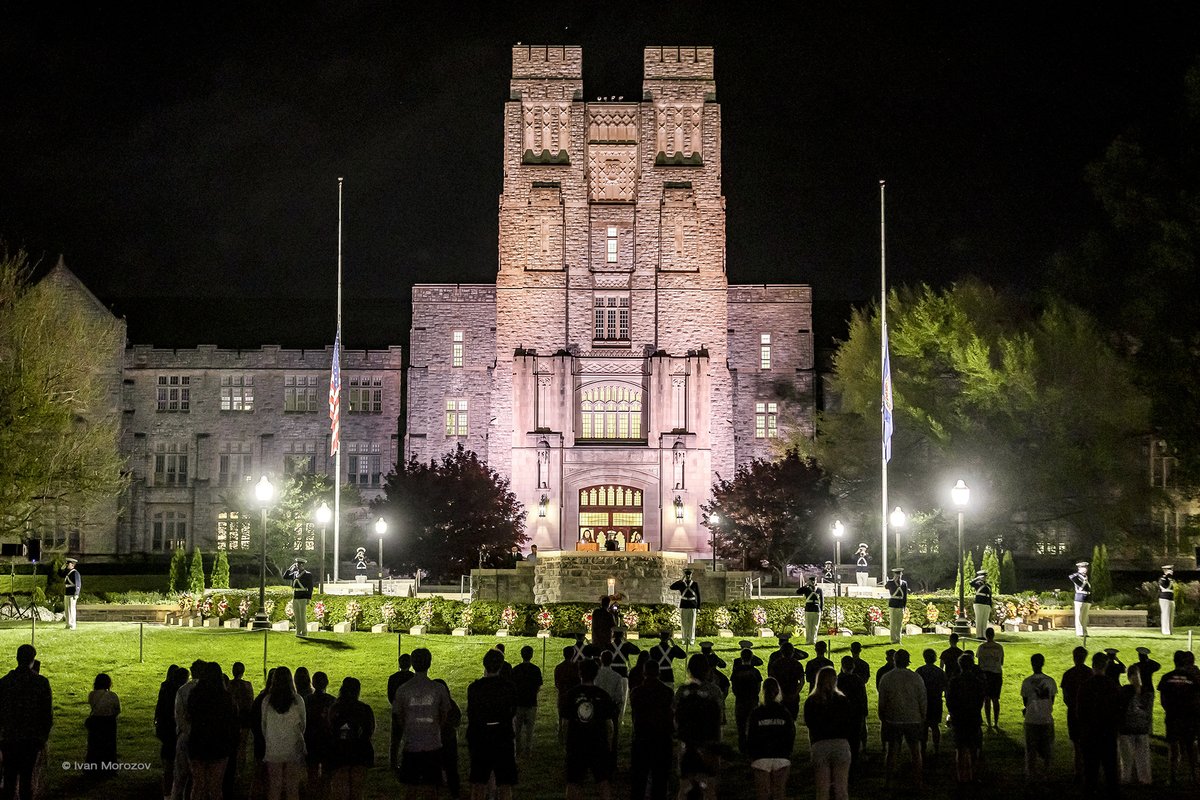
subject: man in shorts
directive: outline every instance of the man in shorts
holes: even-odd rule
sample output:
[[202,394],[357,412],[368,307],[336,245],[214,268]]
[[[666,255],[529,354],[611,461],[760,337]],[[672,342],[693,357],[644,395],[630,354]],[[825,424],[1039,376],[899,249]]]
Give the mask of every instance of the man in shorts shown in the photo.
[[1181,756],[1186,757],[1193,784],[1200,781],[1200,776],[1197,772],[1197,736],[1200,731],[1200,674],[1194,669],[1194,657],[1187,651],[1179,650],[1174,653],[1174,669],[1164,674],[1157,687],[1164,712],[1165,731],[1170,750],[1169,766],[1170,782],[1174,785]]
[[1004,651],[1002,646],[996,642],[994,628],[988,627],[985,632],[985,641],[978,646],[976,653],[977,663],[985,682],[985,713],[988,729],[999,729],[1000,697],[1002,686],[1002,669],[1004,661]]
[[974,661],[974,653],[966,652],[959,657],[959,673],[950,679],[947,685],[945,701],[950,725],[953,731],[956,750],[956,775],[959,785],[973,782],[975,778],[975,768],[982,749],[982,712],[986,693],[984,680]]
[[880,679],[878,685],[878,715],[881,722],[881,737],[887,746],[885,786],[890,786],[896,758],[901,742],[907,743],[911,755],[915,784],[919,792],[923,787],[923,767],[921,750],[928,704],[924,680],[909,668],[910,656],[907,650],[901,649],[895,653],[895,667]]
[[615,727],[616,709],[608,693],[594,684],[601,665],[593,659],[580,663],[580,685],[569,690],[558,706],[565,739],[567,799],[572,800],[582,797],[583,784],[590,772],[596,783],[602,800],[610,798],[610,778],[613,768],[613,746]]
[[406,797],[412,800],[423,798],[436,798],[442,775],[441,732],[450,714],[451,704],[449,693],[445,687],[429,679],[428,672],[431,665],[431,652],[425,648],[417,648],[410,654],[414,675],[396,690],[392,706],[393,721],[403,743],[399,774],[400,781],[408,787]]
[[[1025,768],[1026,778],[1029,783],[1048,783],[1052,761],[1054,736],[1053,715],[1053,706],[1057,689],[1054,679],[1043,673],[1045,657],[1040,653],[1031,655],[1032,674],[1024,679],[1021,688],[1023,706],[1025,741]],[[1038,761],[1042,764],[1039,770]]]
[[517,782],[517,772],[514,743],[515,689],[511,682],[500,676],[505,657],[498,651],[491,649],[482,657],[485,676],[469,685],[467,695],[467,740],[470,757],[469,776],[472,800],[486,800],[490,780],[494,777],[497,800],[511,800],[512,788]]

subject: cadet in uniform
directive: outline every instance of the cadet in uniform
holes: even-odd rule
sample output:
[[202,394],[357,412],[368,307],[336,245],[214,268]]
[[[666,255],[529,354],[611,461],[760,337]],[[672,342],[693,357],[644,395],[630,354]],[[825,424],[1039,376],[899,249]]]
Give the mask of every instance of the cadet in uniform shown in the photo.
[[1084,638],[1086,643],[1088,614],[1090,609],[1090,599],[1091,589],[1088,577],[1089,562],[1084,561],[1076,563],[1077,571],[1068,576],[1074,588],[1074,607],[1075,629],[1076,635]]
[[893,577],[884,585],[889,594],[888,604],[890,619],[890,640],[892,644],[900,644],[903,626],[903,616],[906,605],[909,588],[907,582],[903,580],[903,569],[898,567],[892,570]]
[[820,622],[820,618],[823,611],[823,590],[817,584],[815,575],[809,575],[806,584],[797,589],[797,594],[805,597],[804,615],[805,619],[806,643],[811,645],[816,642]]
[[707,641],[700,643],[700,654],[704,656],[709,666],[709,681],[721,691],[722,699],[727,698],[730,688],[729,678],[719,671],[727,667],[727,663],[713,651],[713,642]]
[[72,630],[76,629],[76,611],[77,603],[81,590],[81,577],[79,572],[76,568],[77,558],[67,558],[60,573],[64,580],[64,595],[65,627]]
[[639,647],[630,642],[624,640],[625,632],[621,629],[614,629],[612,637],[612,645],[610,649],[613,655],[611,669],[622,677],[628,678],[629,662],[641,652]]
[[1173,635],[1173,626],[1175,605],[1174,596],[1174,588],[1173,565],[1162,565],[1163,575],[1158,579],[1159,593],[1159,601],[1161,620],[1161,633],[1165,636]]
[[869,584],[869,570],[868,547],[866,543],[860,543],[856,552],[856,582],[858,586],[865,586]]
[[747,733],[747,723],[751,713],[758,705],[758,697],[763,678],[758,666],[762,665],[762,660],[753,654],[751,642],[744,640],[738,643],[742,646],[741,656],[734,662],[730,677],[731,688],[735,698],[735,720],[738,734],[739,750],[744,753],[746,749]]
[[307,606],[312,596],[314,580],[310,572],[305,568],[306,560],[298,556],[289,568],[283,573],[283,577],[290,580],[293,591],[293,598],[292,602],[297,636],[302,637],[307,636],[307,623],[306,614]]
[[365,547],[358,547],[354,556],[355,568],[355,580],[358,582],[365,582],[367,578],[367,560]]
[[977,638],[983,639],[990,622],[990,618],[992,611],[993,595],[986,570],[979,569],[969,585],[975,589],[974,606],[974,613],[976,625],[976,634]]
[[689,648],[694,643],[697,611],[700,607],[700,585],[692,579],[693,569],[688,567],[683,570],[683,578],[671,584],[669,589],[680,592],[679,606],[682,625],[682,639],[684,646]]
[[674,673],[672,664],[673,660],[686,658],[686,653],[671,642],[672,631],[661,631],[660,636],[660,642],[649,649],[650,668],[658,670],[659,680],[664,684],[671,687],[674,683]]

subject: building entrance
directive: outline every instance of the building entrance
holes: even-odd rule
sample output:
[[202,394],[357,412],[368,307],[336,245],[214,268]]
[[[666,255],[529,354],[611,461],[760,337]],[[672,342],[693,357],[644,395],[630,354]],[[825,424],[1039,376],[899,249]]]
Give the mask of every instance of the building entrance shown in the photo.
[[627,550],[630,545],[643,543],[643,494],[641,490],[633,487],[618,485],[602,485],[582,488],[579,492],[579,545],[595,545],[596,550],[604,550],[609,539],[615,541],[617,550]]

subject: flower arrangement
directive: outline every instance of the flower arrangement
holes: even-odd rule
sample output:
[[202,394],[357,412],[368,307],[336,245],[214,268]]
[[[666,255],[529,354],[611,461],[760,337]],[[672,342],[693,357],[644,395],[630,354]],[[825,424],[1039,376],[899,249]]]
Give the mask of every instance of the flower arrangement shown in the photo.
[[469,632],[474,615],[474,610],[470,602],[466,602],[461,613],[461,623],[463,628]]
[[1017,605],[1010,601],[1004,603],[1004,606],[1006,614],[1005,618],[1008,619],[1016,618],[1019,614]]
[[936,606],[932,602],[928,602],[925,611],[925,615],[927,622],[931,625],[935,625],[939,619],[939,612]]
[[993,608],[993,619],[995,624],[1002,625],[1005,620],[1009,618],[1007,603],[996,603]]
[[434,607],[432,601],[426,601],[417,608],[417,616],[418,624],[427,628],[431,625],[434,615]]
[[189,593],[186,592],[179,595],[178,604],[181,612],[185,613],[191,610],[194,606],[194,597]]
[[825,607],[825,618],[832,626],[836,630],[844,627],[845,621],[845,609],[837,605],[831,605]]
[[512,605],[508,605],[501,612],[500,617],[501,629],[508,630],[512,628],[516,623],[518,618],[518,613]]
[[544,606],[537,612],[535,618],[536,624],[540,630],[549,630],[552,626],[554,622],[554,617],[551,611]]
[[622,619],[625,629],[632,631],[637,631],[640,620],[638,613],[634,610],[631,609],[624,612]]
[[250,603],[249,598],[244,597],[241,601],[238,608],[238,614],[240,619],[245,620],[248,618],[250,610]]
[[793,609],[793,620],[797,629],[806,628],[806,623],[805,610],[804,606],[798,604]]
[[327,611],[326,607],[323,601],[317,601],[313,606],[313,617],[319,627],[324,622]]
[[761,606],[755,606],[751,613],[755,626],[761,629],[767,627],[767,613],[765,608]]
[[866,617],[869,628],[882,624],[884,616],[882,610],[877,606],[871,605],[866,612]]
[[1022,603],[1018,609],[1021,616],[1027,621],[1031,621],[1036,620],[1040,613],[1041,606],[1039,598],[1035,595],[1030,594]]
[[293,604],[287,603],[285,606],[285,617],[289,620],[294,619],[295,613]]
[[216,605],[215,609],[218,617],[223,617],[229,612],[229,604],[225,598],[221,598]]
[[586,631],[590,634],[592,630],[593,622],[593,615],[591,611],[587,611],[582,616],[582,620],[585,626]]
[[390,601],[384,603],[380,609],[382,620],[388,630],[390,630],[393,623],[396,619],[397,613],[395,605]]
[[359,618],[362,612],[362,607],[358,601],[352,600],[346,604],[345,611],[345,620],[353,626],[357,624]]
[[198,611],[202,620],[204,620],[211,616],[213,611],[213,604],[211,598],[206,598],[198,605]]
[[679,608],[672,608],[669,618],[669,624],[672,630],[682,630],[682,616]]
[[265,600],[263,609],[266,616],[269,619],[273,613],[276,603],[274,599],[269,598]]
[[902,620],[902,624],[906,626],[910,623],[911,613],[907,606],[903,609]]
[[726,630],[730,628],[732,624],[732,614],[727,607],[722,606],[717,608],[714,614],[714,622],[717,628],[722,630]]

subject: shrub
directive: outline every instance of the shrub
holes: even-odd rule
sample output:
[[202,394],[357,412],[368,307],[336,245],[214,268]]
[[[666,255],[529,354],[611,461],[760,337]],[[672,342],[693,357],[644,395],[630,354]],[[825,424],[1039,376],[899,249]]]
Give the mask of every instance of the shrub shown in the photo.
[[1089,573],[1089,578],[1092,591],[1091,599],[1095,601],[1107,599],[1112,593],[1113,588],[1111,572],[1109,566],[1107,548],[1103,543],[1094,547]]
[[1017,591],[1017,586],[1015,564],[1011,551],[1005,551],[1000,566],[1000,582],[995,588],[996,591],[1002,591],[1011,593]]
[[196,597],[203,595],[205,587],[205,581],[202,555],[200,549],[198,548],[193,551],[193,555],[187,583],[188,591]]
[[181,548],[174,548],[170,562],[168,580],[168,594],[173,596],[185,590],[188,586],[186,552]]
[[213,589],[228,589],[230,586],[230,573],[229,566],[226,554],[224,550],[218,550],[213,565],[210,580],[210,584]]

